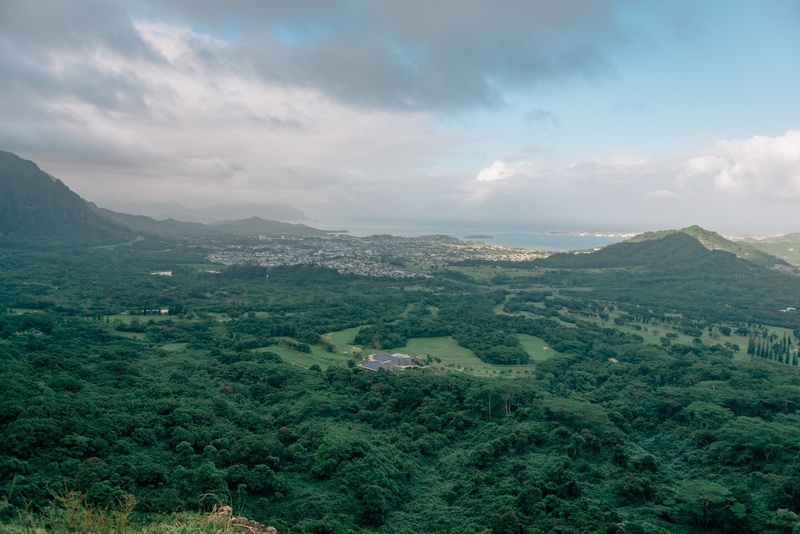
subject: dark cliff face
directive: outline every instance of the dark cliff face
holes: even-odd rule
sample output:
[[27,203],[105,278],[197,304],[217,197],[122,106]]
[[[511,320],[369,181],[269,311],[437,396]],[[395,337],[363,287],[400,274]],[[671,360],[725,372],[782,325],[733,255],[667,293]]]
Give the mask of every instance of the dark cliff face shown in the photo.
[[120,240],[128,236],[128,231],[94,213],[83,199],[60,181],[43,172],[35,163],[22,159],[11,153],[0,151],[0,231],[5,235],[16,235],[35,234],[81,238],[82,237],[106,241],[115,239]]

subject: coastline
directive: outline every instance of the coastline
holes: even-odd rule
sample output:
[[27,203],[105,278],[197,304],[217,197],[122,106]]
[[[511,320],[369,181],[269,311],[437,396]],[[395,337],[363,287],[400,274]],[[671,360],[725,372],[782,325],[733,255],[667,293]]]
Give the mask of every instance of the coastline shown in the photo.
[[415,224],[394,221],[309,219],[305,224],[323,230],[347,229],[350,235],[361,237],[386,234],[404,237],[417,237],[427,235],[447,235],[465,240],[481,235],[483,239],[490,240],[491,245],[513,248],[553,251],[567,251],[593,249],[622,241],[637,234],[637,232],[566,231],[542,230],[523,223],[515,224],[510,223],[498,224],[475,222],[447,222],[425,221]]

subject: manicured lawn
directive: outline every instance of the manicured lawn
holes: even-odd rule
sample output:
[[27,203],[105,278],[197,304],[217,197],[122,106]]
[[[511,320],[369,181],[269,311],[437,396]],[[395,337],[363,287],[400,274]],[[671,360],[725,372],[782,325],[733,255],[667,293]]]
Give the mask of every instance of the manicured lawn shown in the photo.
[[450,371],[461,369],[466,373],[484,376],[508,373],[513,377],[518,373],[529,372],[534,369],[534,365],[508,366],[487,364],[481,360],[469,349],[462,347],[451,337],[437,337],[433,338],[410,338],[405,347],[386,352],[398,352],[425,359],[429,355],[434,358],[441,358],[441,363],[435,362],[432,367]]
[[364,326],[360,326],[322,335],[324,338],[335,346],[338,353],[342,353],[353,354],[353,349],[352,345],[354,338]]
[[[660,345],[660,339],[668,333],[679,336],[671,341],[675,344],[692,344],[695,338],[672,329],[670,324],[651,325],[641,325],[641,331],[632,326],[620,326],[613,323],[614,317],[619,317],[620,313],[616,310],[609,313],[610,317],[608,321],[603,321],[597,317],[589,318],[576,316],[576,319],[589,321],[606,327],[615,328],[623,332],[640,336],[648,343]],[[715,338],[708,337],[708,331],[704,330],[701,339],[707,344],[718,344],[722,345],[726,342],[739,345],[739,351],[734,354],[734,360],[743,361],[749,361],[751,356],[747,354],[748,337],[740,336],[733,334],[729,336],[719,336]],[[792,330],[774,327],[768,327],[770,332],[775,332],[781,339],[785,331],[790,335]],[[728,325],[735,329],[738,325]]]
[[434,338],[413,338],[409,339],[405,347],[395,349],[391,352],[400,352],[425,359],[428,354],[434,357],[439,357],[443,364],[454,364],[460,367],[481,366],[487,365],[479,359],[471,350],[460,346],[452,337],[436,337]]
[[332,365],[345,365],[347,361],[352,355],[329,353],[316,346],[312,346],[310,354],[300,352],[277,345],[271,346],[255,349],[258,352],[271,352],[277,354],[286,362],[306,368],[310,368],[314,364],[318,365],[323,371]]
[[543,340],[537,337],[524,334],[517,334],[517,336],[523,349],[528,353],[533,361],[537,362],[546,360],[558,354],[558,352],[553,349]]

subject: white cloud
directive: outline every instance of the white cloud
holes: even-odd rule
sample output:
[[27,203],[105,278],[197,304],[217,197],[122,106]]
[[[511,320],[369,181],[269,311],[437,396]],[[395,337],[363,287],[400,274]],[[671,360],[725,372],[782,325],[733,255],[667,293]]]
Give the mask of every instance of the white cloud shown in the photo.
[[[529,162],[510,163],[501,158],[479,172],[475,179],[464,184],[464,188],[474,193],[466,200],[485,202],[491,197],[510,191],[518,195],[528,186],[529,193],[547,191],[556,192],[564,198],[573,198],[591,190],[598,199],[614,195],[633,203],[635,198],[694,198],[707,200],[713,196],[720,199],[737,197],[751,201],[767,201],[800,197],[800,130],[791,130],[777,137],[757,136],[742,140],[717,140],[705,151],[667,156],[653,156],[630,154],[617,155],[611,158],[597,158],[574,161],[566,161],[555,157]],[[535,188],[531,187],[531,180],[508,180],[518,176],[535,177]]]
[[755,136],[747,139],[717,140],[710,149],[703,153],[691,155],[679,155],[675,159],[681,161],[680,170],[675,177],[675,186],[686,192],[704,190],[711,186],[714,190],[731,196],[758,199],[795,198],[800,196],[800,130],[791,130],[777,137]]
[[367,204],[374,184],[411,180],[410,175],[444,157],[461,141],[453,134],[437,126],[435,117],[429,112],[386,109],[367,110],[342,103],[311,87],[269,82],[246,63],[229,56],[232,46],[224,41],[198,34],[186,27],[139,20],[133,27],[149,53],[127,55],[99,45],[88,52],[67,48],[50,51],[50,63],[41,65],[41,75],[57,79],[85,77],[90,72],[125,80],[131,94],[140,95],[138,105],[111,107],[59,93],[35,99],[40,112],[34,117],[7,117],[0,124],[0,146],[33,160],[90,200],[118,205],[121,198],[133,203],[171,200],[191,206],[229,202],[286,202],[297,206],[334,205],[340,201]]
[[524,161],[514,162],[503,160],[496,160],[489,166],[483,169],[472,179],[461,183],[460,190],[468,192],[466,196],[455,195],[462,201],[471,204],[483,204],[491,196],[502,191],[523,188],[528,180],[514,180],[514,178],[536,178],[537,167],[532,163]]
[[756,136],[744,140],[716,141],[714,149],[714,154],[724,162],[720,171],[714,174],[714,185],[718,190],[735,195],[756,194],[777,197],[789,196],[794,197],[800,196],[800,130],[791,130],[779,137]]
[[533,165],[528,162],[509,163],[502,160],[497,160],[488,167],[480,171],[475,179],[481,182],[493,182],[507,179],[522,175],[531,176],[533,172]]

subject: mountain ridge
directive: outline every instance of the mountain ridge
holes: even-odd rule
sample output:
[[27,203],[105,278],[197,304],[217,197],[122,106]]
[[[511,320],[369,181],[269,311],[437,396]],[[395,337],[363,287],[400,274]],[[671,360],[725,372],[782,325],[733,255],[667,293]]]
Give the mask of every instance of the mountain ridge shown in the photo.
[[277,235],[281,234],[292,235],[324,235],[330,233],[300,223],[296,224],[267,220],[255,216],[247,219],[231,220],[226,220],[209,223],[209,227],[222,231],[230,233],[257,235]]
[[[24,241],[30,238],[69,240],[91,245],[102,245],[128,241],[137,233],[147,233],[159,235],[180,235],[196,237],[231,235],[323,235],[329,233],[304,225],[267,220],[257,217],[240,220],[225,220],[210,224],[182,221],[174,219],[158,220],[150,216],[120,213],[97,205],[81,197],[55,176],[42,170],[35,162],[24,159],[10,152],[0,151],[0,236],[6,241]],[[306,217],[301,211],[292,209],[301,216]]]
[[22,238],[27,236],[58,237],[70,237],[89,242],[105,243],[130,239],[130,230],[102,217],[89,208],[85,200],[67,186],[60,180],[40,169],[37,164],[9,152],[0,151],[0,231],[5,237]]
[[677,230],[666,230],[651,232],[644,232],[625,241],[632,243],[661,239],[671,234],[682,233],[695,239],[708,250],[720,250],[731,253],[738,257],[765,267],[782,269],[778,266],[790,267],[788,263],[783,259],[762,250],[747,242],[734,242],[713,231],[707,230],[697,225],[694,225]]

